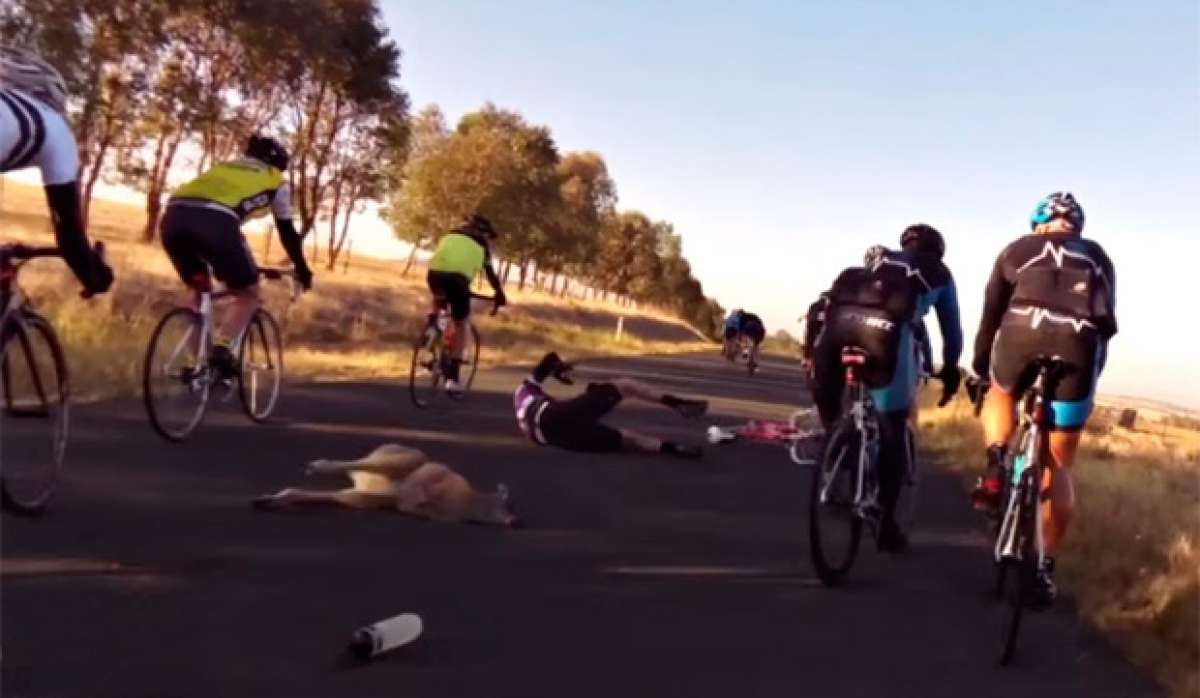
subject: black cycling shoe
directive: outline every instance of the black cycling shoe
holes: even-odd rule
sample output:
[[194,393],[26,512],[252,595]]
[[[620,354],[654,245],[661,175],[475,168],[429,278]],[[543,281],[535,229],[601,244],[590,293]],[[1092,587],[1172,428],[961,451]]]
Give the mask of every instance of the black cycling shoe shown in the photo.
[[898,553],[903,552],[908,549],[909,545],[907,537],[900,528],[896,521],[891,518],[884,518],[881,523],[877,544],[879,550],[885,552]]
[[212,347],[212,351],[209,361],[210,366],[215,369],[219,378],[225,380],[230,380],[237,377],[237,369],[236,360],[230,348],[222,344],[217,344]]
[[1046,610],[1052,607],[1058,596],[1057,587],[1054,578],[1055,563],[1053,558],[1045,557],[1034,579],[1034,583],[1027,600],[1027,604],[1031,610]]

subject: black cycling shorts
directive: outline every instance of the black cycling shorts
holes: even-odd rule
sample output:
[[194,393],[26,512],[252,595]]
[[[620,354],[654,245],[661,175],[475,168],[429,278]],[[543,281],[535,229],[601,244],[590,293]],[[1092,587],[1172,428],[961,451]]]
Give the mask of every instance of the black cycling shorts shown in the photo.
[[229,288],[240,289],[252,286],[258,282],[258,270],[253,256],[240,229],[240,222],[231,213],[195,206],[169,205],[160,224],[160,234],[165,251],[184,284],[193,285],[197,276],[208,277],[210,266],[213,274]]
[[750,338],[755,345],[761,344],[765,338],[765,328],[762,324],[756,323],[750,323],[743,328],[742,333],[746,336]]
[[541,413],[537,423],[542,435],[548,444],[572,451],[591,452],[615,452],[623,449],[623,440],[620,431],[598,421],[621,402],[622,394],[612,383],[590,383],[583,394],[571,399],[551,402]]
[[1020,395],[1031,386],[1036,377],[1035,360],[1041,356],[1058,356],[1071,368],[1058,381],[1050,398],[1055,429],[1070,430],[1081,428],[1091,411],[1096,383],[1102,361],[1102,345],[1098,334],[1093,330],[1085,328],[1076,333],[1073,325],[1043,321],[1037,328],[1033,327],[1029,318],[1006,315],[994,340],[990,368],[991,380],[1004,391],[1013,395]]
[[427,285],[435,297],[443,298],[449,305],[452,318],[460,321],[469,317],[471,309],[470,279],[459,273],[430,270],[427,274]]
[[813,395],[823,419],[831,421],[837,417],[844,388],[845,369],[842,364],[842,350],[846,347],[858,347],[865,350],[868,358],[865,370],[859,373],[867,387],[874,389],[885,388],[891,383],[896,366],[901,332],[900,324],[882,310],[857,306],[842,305],[831,308],[814,350],[814,380]]

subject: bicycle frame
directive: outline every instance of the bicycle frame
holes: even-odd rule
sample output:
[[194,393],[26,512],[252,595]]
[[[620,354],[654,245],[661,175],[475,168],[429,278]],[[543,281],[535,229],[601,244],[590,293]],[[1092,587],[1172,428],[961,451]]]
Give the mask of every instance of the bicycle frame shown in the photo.
[[[995,561],[999,563],[1007,559],[1016,560],[1021,558],[1019,531],[1021,510],[1030,494],[1030,489],[1037,493],[1036,501],[1040,504],[1044,466],[1041,453],[1045,430],[1048,426],[1045,399],[1047,368],[1042,367],[1033,386],[1024,398],[1017,432],[1020,436],[1020,442],[1010,457],[1008,496],[993,552]],[[1039,566],[1044,558],[1043,535],[1043,518],[1039,510],[1032,513],[1035,521],[1035,548]]]
[[[879,432],[874,406],[868,388],[859,380],[854,366],[847,366],[846,371],[846,384],[851,393],[851,398],[848,414],[853,421],[855,430],[861,435],[858,457],[856,462],[857,472],[854,506],[855,515],[869,521],[873,520],[872,512],[878,510],[878,488],[874,478],[868,486],[867,475],[871,473],[878,452]],[[829,489],[836,480],[837,468],[841,468],[843,461],[839,461],[827,479],[820,496],[822,504],[828,501]]]

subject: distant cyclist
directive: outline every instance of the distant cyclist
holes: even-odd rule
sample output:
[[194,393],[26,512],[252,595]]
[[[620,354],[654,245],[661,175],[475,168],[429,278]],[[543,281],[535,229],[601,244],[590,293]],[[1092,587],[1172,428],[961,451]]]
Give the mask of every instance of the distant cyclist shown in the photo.
[[113,283],[113,272],[89,244],[80,207],[80,191],[78,183],[79,160],[77,144],[65,117],[67,94],[65,82],[57,70],[32,51],[0,45],[0,173],[35,167],[39,167],[58,246],[67,264],[89,294],[104,293]]
[[442,237],[428,267],[427,283],[434,299],[434,313],[441,298],[449,305],[457,340],[450,349],[451,359],[446,375],[445,390],[452,394],[461,394],[464,389],[458,379],[465,346],[464,338],[471,309],[470,283],[483,270],[494,292],[494,302],[497,307],[507,304],[502,284],[491,263],[490,241],[499,235],[488,219],[480,215],[472,215],[451,232]]
[[679,397],[661,391],[637,380],[622,377],[607,381],[589,383],[583,393],[572,398],[561,400],[552,397],[543,389],[543,384],[550,376],[566,384],[572,384],[572,366],[550,351],[514,391],[514,409],[519,428],[535,443],[581,452],[610,452],[629,451],[665,454],[696,459],[703,455],[700,447],[662,439],[631,430],[612,427],[600,421],[625,399],[630,398],[665,406],[686,417],[699,417],[707,412],[707,401]]
[[1039,570],[1036,603],[1043,606],[1051,604],[1057,593],[1054,577],[1054,559],[1064,539],[1074,508],[1074,493],[1069,469],[1075,458],[1083,428],[1093,408],[1097,380],[1105,363],[1108,341],[1118,331],[1115,310],[1115,270],[1100,244],[1082,237],[1084,210],[1070,193],[1053,193],[1039,202],[1031,217],[1032,234],[1020,237],[1003,250],[996,261],[985,294],[983,314],[975,343],[974,371],[979,376],[990,376],[991,388],[987,394],[982,413],[986,447],[986,472],[971,495],[976,507],[994,512],[999,506],[1000,480],[1006,445],[1015,427],[1015,402],[1036,377],[1031,365],[1040,356],[1059,357],[1071,368],[1058,382],[1050,403],[1053,428],[1049,441],[1050,505],[1044,509],[1044,566]]
[[235,345],[260,303],[258,268],[240,227],[245,219],[272,211],[281,244],[294,266],[296,280],[306,290],[312,287],[312,274],[303,256],[302,241],[293,224],[289,188],[283,174],[289,163],[288,151],[274,138],[252,135],[247,141],[242,158],[219,164],[174,191],[160,225],[162,243],[179,276],[190,289],[194,305],[199,303],[199,292],[211,286],[209,270],[226,285],[233,299],[214,340],[212,361],[227,377],[233,375]]
[[928,225],[916,223],[901,233],[901,251],[883,250],[868,266],[847,268],[832,285],[826,319],[815,342],[814,367],[814,398],[827,432],[839,416],[844,389],[844,369],[840,360],[843,347],[860,347],[869,355],[864,378],[880,418],[880,503],[882,511],[879,547],[890,552],[906,549],[908,541],[895,519],[895,509],[907,467],[906,426],[919,378],[914,334],[916,325],[932,307],[936,311],[943,339],[943,369],[939,376],[944,384],[942,404],[947,403],[957,390],[961,378],[957,364],[962,350],[962,335],[956,289],[951,273],[942,261],[946,247],[940,232]]
[[749,339],[751,343],[748,359],[749,363],[752,367],[757,366],[759,346],[764,340],[766,335],[766,330],[761,318],[757,315],[739,308],[732,311],[726,319],[724,335],[725,344],[724,348],[726,357],[731,360],[737,356],[743,338]]

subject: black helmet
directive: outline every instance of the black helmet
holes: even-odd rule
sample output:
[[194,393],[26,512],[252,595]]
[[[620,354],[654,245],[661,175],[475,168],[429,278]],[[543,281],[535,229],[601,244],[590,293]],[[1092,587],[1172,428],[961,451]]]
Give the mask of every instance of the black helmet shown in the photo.
[[493,239],[498,238],[498,233],[487,218],[478,214],[472,214],[466,218],[456,231],[467,234],[478,234]]
[[274,138],[256,135],[251,135],[248,140],[244,152],[246,156],[257,159],[282,171],[288,167],[289,161],[289,155],[285,147]]
[[900,239],[901,247],[906,250],[914,250],[918,252],[935,256],[940,260],[945,254],[945,242],[939,231],[927,224],[919,223],[910,226],[903,231]]

